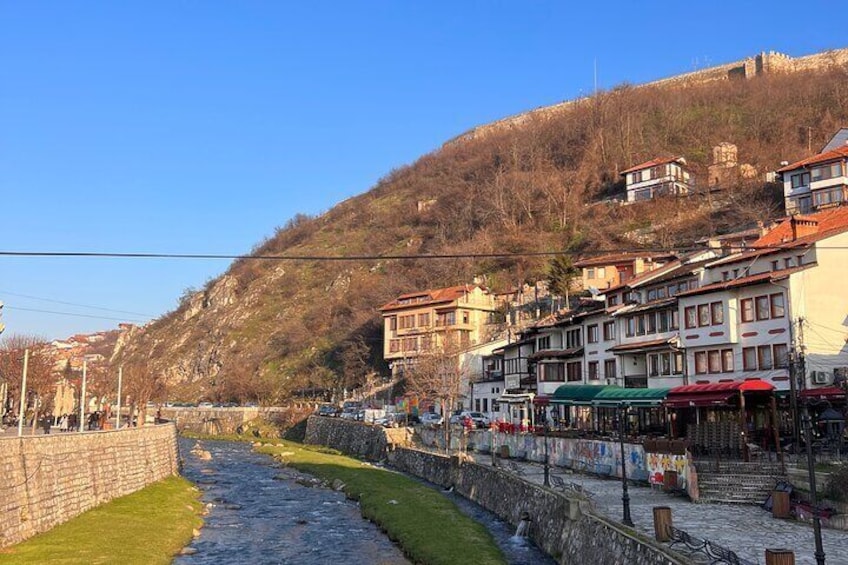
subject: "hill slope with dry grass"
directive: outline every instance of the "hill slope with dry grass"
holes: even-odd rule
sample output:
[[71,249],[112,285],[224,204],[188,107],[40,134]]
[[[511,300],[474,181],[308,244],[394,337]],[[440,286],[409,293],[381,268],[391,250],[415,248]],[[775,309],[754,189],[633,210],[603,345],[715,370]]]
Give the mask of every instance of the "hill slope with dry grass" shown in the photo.
[[[518,127],[447,145],[388,175],[374,187],[315,218],[299,216],[254,249],[254,255],[317,256],[404,256],[562,250],[585,253],[601,249],[690,246],[696,239],[783,214],[779,187],[766,185],[763,173],[820,148],[835,130],[848,124],[848,68],[838,68],[692,86],[618,87],[543,120],[528,119]],[[497,290],[544,275],[547,258],[527,256],[503,259],[371,259],[351,261],[299,261],[240,260],[200,292],[186,297],[178,308],[133,337],[121,356],[125,359],[145,360],[151,370],[165,375],[175,397],[229,400],[261,397],[279,400],[305,389],[326,389],[357,386],[370,371],[381,372],[381,326],[377,307],[403,291],[463,283],[480,274]],[[618,171],[659,155],[685,155],[699,184],[704,184],[713,146],[725,140],[738,145],[740,162],[748,163],[759,172],[754,179],[725,188],[722,193],[620,206],[603,201],[624,190]]]

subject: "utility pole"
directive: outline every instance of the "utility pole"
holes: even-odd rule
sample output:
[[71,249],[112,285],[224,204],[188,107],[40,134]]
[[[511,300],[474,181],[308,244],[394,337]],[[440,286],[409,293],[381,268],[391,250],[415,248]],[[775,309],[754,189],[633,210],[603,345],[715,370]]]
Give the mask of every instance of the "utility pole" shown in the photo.
[[85,418],[86,388],[87,380],[87,367],[86,360],[87,359],[83,358],[83,366],[80,403],[80,411],[79,432],[84,432]]
[[119,366],[118,377],[117,399],[116,422],[116,429],[120,429],[121,425],[121,408],[122,386],[122,366]]

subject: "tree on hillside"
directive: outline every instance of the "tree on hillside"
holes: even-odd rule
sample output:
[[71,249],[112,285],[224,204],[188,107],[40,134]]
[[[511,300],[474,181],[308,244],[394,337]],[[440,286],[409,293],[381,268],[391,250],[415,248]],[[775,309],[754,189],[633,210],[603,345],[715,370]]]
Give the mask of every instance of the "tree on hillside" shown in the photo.
[[467,369],[460,364],[461,347],[456,336],[447,332],[442,336],[431,334],[422,338],[423,342],[433,345],[416,357],[413,362],[405,370],[406,388],[409,393],[416,395],[420,399],[427,399],[439,405],[441,413],[444,417],[443,427],[446,446],[450,447],[450,434],[449,417],[458,400],[463,394],[463,388],[468,382]]
[[20,334],[13,334],[3,339],[0,343],[0,371],[8,383],[9,394],[19,402],[21,392],[20,388],[22,379],[25,350],[29,351],[26,388],[27,392],[27,403],[32,411],[31,415],[33,426],[37,424],[39,415],[48,413],[51,407],[55,390],[57,379],[53,369],[54,361],[47,349],[47,344],[46,340],[37,336]]
[[580,275],[580,269],[574,266],[571,257],[566,255],[557,255],[550,260],[548,267],[547,277],[548,287],[551,293],[565,298],[566,308],[569,304],[569,295],[574,279]]

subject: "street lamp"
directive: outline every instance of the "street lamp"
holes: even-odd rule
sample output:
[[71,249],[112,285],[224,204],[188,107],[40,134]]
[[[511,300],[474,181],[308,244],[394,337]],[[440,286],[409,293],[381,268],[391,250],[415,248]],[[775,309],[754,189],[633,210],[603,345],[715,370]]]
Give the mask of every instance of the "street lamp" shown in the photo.
[[808,472],[810,487],[810,493],[813,516],[813,524],[815,544],[816,549],[815,554],[817,565],[825,565],[825,552],[824,554],[821,532],[821,525],[818,505],[816,484],[815,467],[812,451],[812,434],[811,430],[812,424],[807,403],[805,402],[803,406],[802,419],[804,427],[807,461]]
[[543,468],[544,472],[543,476],[544,478],[543,482],[546,487],[550,487],[550,472],[549,457],[548,434],[548,423],[546,419],[543,425],[544,445],[544,466]]
[[624,437],[627,424],[627,412],[628,408],[626,404],[622,404],[620,408],[619,425],[620,452],[621,460],[622,484],[622,493],[623,515],[622,523],[627,526],[634,527],[630,512],[630,496],[629,498],[626,470],[626,462],[624,444]]

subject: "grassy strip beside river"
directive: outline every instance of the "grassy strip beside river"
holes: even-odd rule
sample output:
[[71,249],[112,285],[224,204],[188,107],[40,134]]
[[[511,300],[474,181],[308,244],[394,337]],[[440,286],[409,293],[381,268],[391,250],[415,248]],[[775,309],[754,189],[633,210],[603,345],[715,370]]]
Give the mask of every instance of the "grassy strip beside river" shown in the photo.
[[199,493],[193,485],[181,477],[170,477],[129,495],[111,501],[84,513],[46,532],[14,546],[0,550],[0,565],[48,563],[53,564],[81,564],[120,563],[124,565],[150,565],[171,563],[173,556],[192,539],[192,531],[202,525]]
[[413,562],[431,565],[454,565],[458,563],[501,564],[507,562],[486,527],[466,516],[448,499],[435,490],[399,473],[377,467],[343,455],[331,449],[280,440],[274,444],[257,447],[258,451],[273,455],[292,467],[328,481],[339,480],[344,483],[345,493],[359,501],[363,516],[375,523],[385,531],[389,538],[396,542]]

